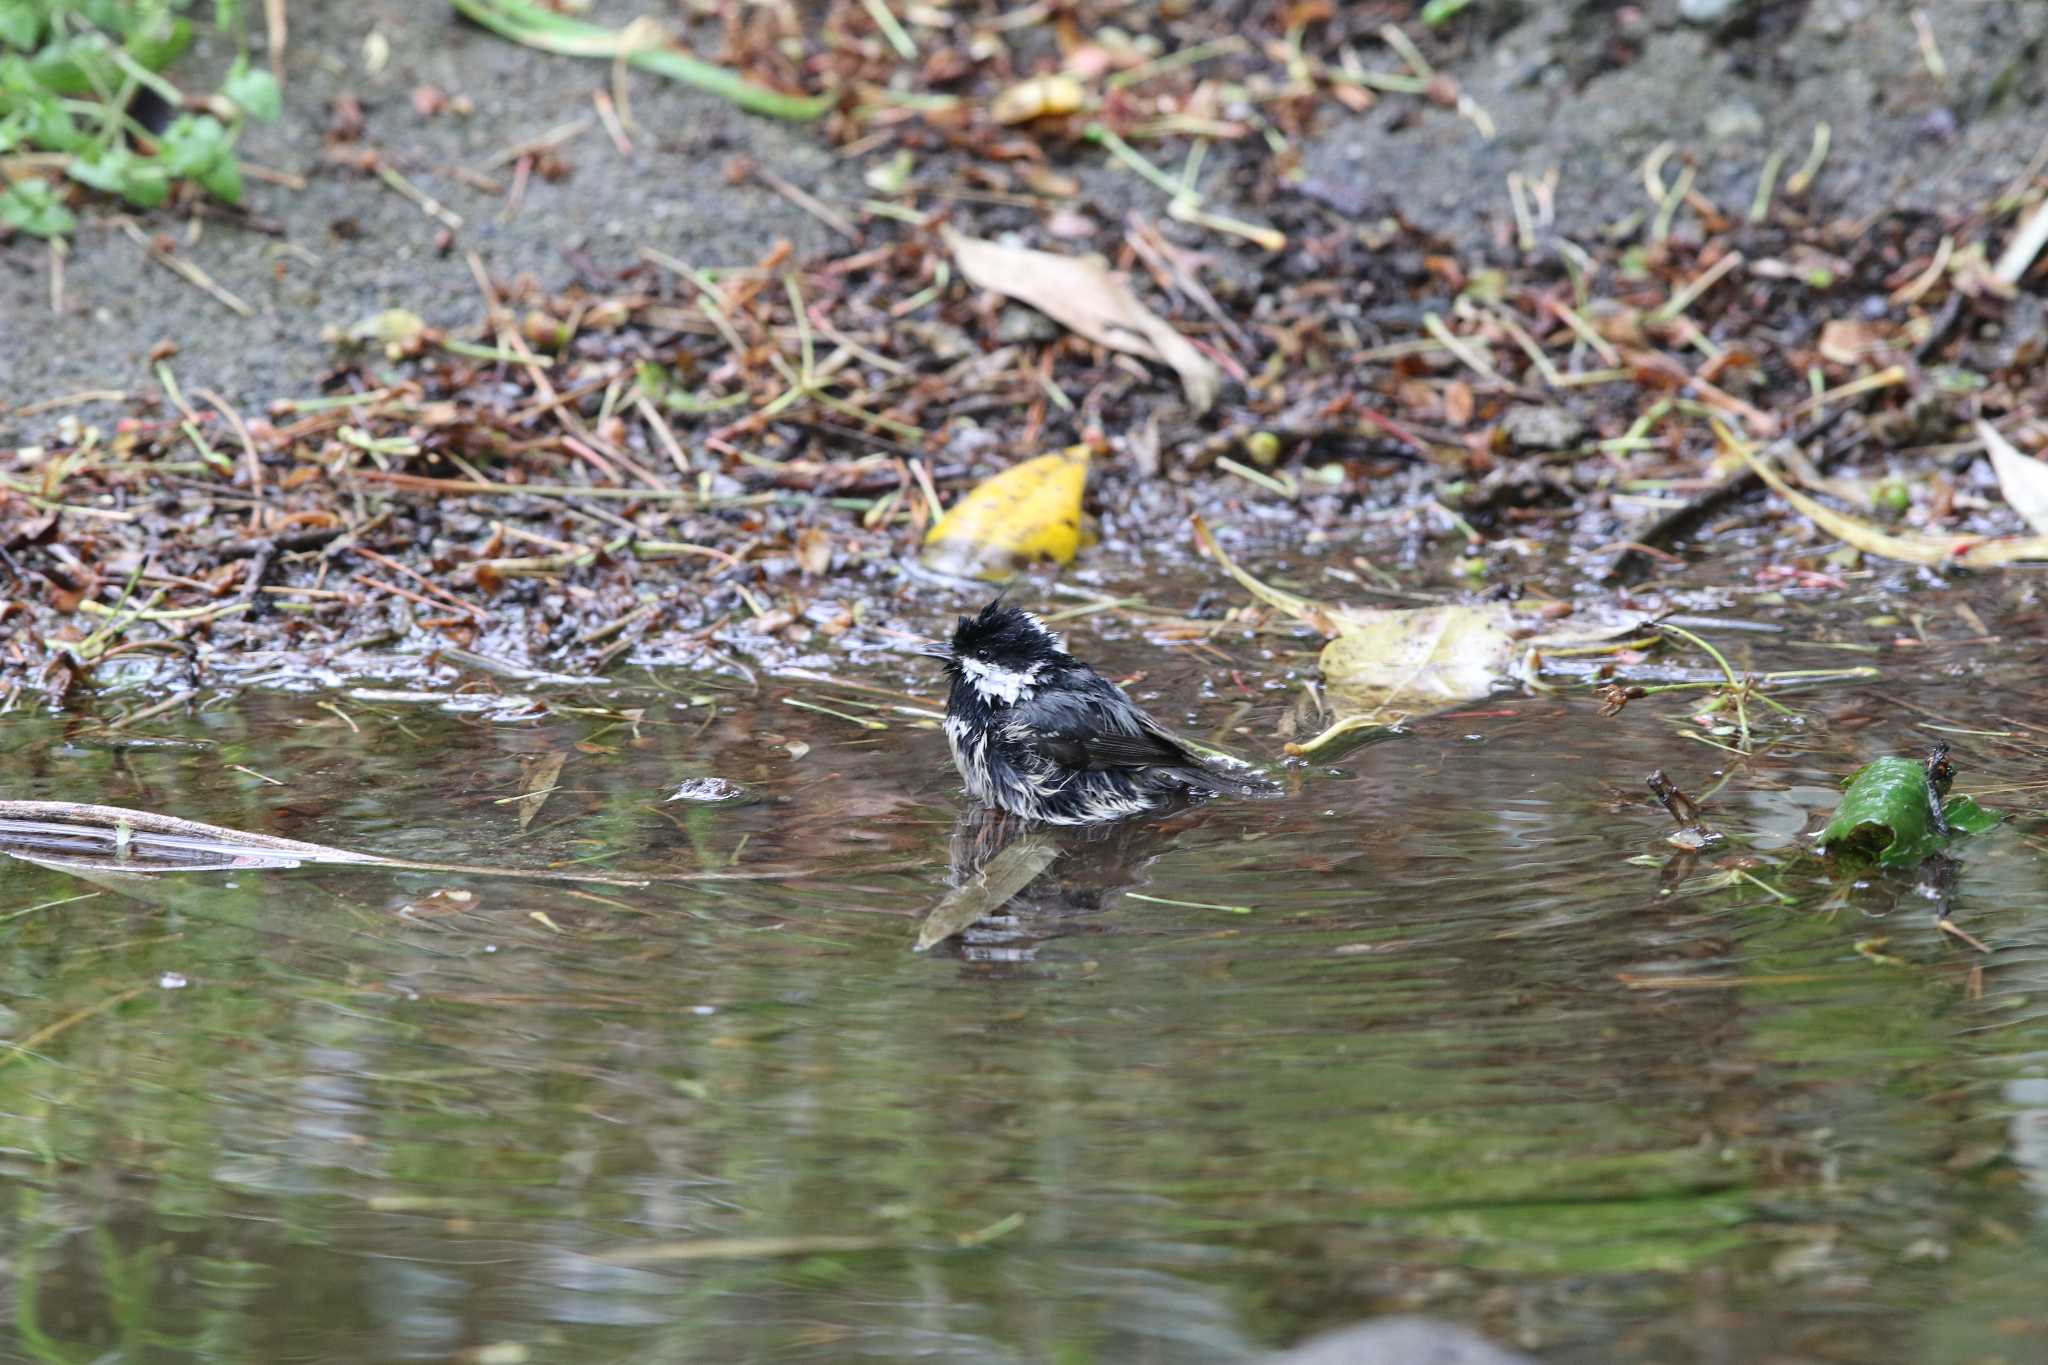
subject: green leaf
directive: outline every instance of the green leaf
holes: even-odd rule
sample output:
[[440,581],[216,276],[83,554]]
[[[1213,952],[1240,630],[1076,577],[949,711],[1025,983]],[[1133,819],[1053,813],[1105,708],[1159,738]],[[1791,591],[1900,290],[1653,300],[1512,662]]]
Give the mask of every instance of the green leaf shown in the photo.
[[161,158],[167,173],[176,178],[201,179],[223,160],[231,158],[231,140],[225,125],[211,115],[182,114],[172,122],[161,135]]
[[47,238],[70,234],[76,227],[76,218],[62,202],[57,189],[51,182],[39,179],[26,179],[13,185],[0,195],[0,225],[36,236]]
[[229,204],[240,204],[243,191],[243,181],[238,162],[230,155],[199,174],[196,179],[211,194]]
[[124,46],[129,56],[149,71],[161,71],[185,51],[192,39],[192,26],[187,19],[166,16],[153,26],[136,28],[128,32]]
[[261,122],[275,122],[282,113],[282,92],[274,76],[268,70],[250,67],[246,58],[238,59],[223,82],[222,93],[245,112],[247,116]]
[[1910,866],[1946,846],[1955,834],[1981,834],[1999,823],[2000,817],[1963,795],[1948,798],[1942,812],[1953,833],[1945,835],[1935,829],[1926,769],[1920,761],[1889,755],[1872,761],[1852,776],[1840,806],[1818,837],[1826,852],[1874,859],[1883,866]]
[[0,42],[21,51],[34,51],[42,34],[43,21],[40,5],[33,0],[0,0]]
[[91,188],[108,193],[119,193],[127,165],[135,156],[122,147],[108,147],[93,157],[82,155],[74,157],[66,169],[66,174],[72,179]]
[[34,81],[46,90],[62,95],[89,96],[100,90],[112,90],[118,87],[122,75],[112,55],[113,44],[105,35],[96,31],[88,31],[46,44],[30,61],[29,68]]
[[134,153],[125,147],[106,147],[94,159],[75,158],[63,174],[108,194],[117,194],[139,209],[154,209],[170,197],[170,178],[161,166]]
[[136,159],[124,177],[119,191],[123,198],[138,207],[147,209],[159,206],[168,198],[170,191],[170,178],[161,166],[152,161]]
[[1427,26],[1436,27],[1448,21],[1466,8],[1471,0],[1428,0],[1420,14],[1421,21]]
[[68,111],[52,98],[29,105],[28,111],[27,141],[36,146],[50,151],[73,152],[91,141],[78,127]]
[[119,195],[130,203],[142,208],[155,208],[168,197],[171,179],[160,164],[117,146],[104,149],[93,159],[76,157],[67,169],[67,174],[76,181],[107,193]]

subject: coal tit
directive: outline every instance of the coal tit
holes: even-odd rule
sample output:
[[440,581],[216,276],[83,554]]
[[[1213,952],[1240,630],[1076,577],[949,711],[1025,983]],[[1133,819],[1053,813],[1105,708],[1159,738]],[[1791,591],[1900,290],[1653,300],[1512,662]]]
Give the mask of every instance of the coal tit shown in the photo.
[[955,763],[974,799],[1017,816],[1058,825],[1092,825],[1151,812],[1183,797],[1229,793],[1251,795],[1264,789],[1258,779],[1225,773],[1188,750],[1112,683],[1064,651],[1059,638],[1030,613],[997,600],[972,618],[961,617],[950,642],[924,651],[944,661],[951,686],[944,728]]

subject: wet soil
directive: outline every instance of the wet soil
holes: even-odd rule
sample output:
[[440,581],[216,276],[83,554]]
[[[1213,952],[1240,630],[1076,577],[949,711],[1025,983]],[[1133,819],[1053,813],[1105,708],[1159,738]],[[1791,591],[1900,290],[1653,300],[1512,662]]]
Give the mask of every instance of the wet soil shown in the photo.
[[[179,251],[257,313],[245,320],[152,262],[123,232],[88,215],[67,268],[66,313],[53,324],[42,246],[18,240],[0,252],[0,398],[15,405],[89,389],[125,390],[150,384],[148,356],[161,342],[177,346],[176,368],[187,384],[214,389],[257,411],[274,399],[313,393],[335,355],[322,330],[347,327],[386,308],[404,307],[443,327],[472,323],[482,307],[463,251],[476,250],[502,278],[576,279],[581,258],[617,271],[649,243],[708,266],[752,262],[777,238],[814,254],[828,237],[824,226],[759,184],[727,185],[720,170],[741,152],[835,198],[854,194],[860,182],[807,128],[741,114],[722,101],[652,78],[636,80],[632,111],[648,132],[627,162],[609,143],[594,114],[591,94],[609,83],[609,66],[546,57],[460,21],[447,4],[379,1],[297,7],[291,15],[285,118],[245,131],[242,159],[305,179],[303,190],[250,181],[246,207],[270,229],[255,232],[224,218],[202,218],[191,241],[186,223],[148,222],[177,239]],[[438,222],[372,176],[328,163],[322,147],[335,102],[345,96],[362,105],[365,144],[387,151],[395,168],[464,219],[457,251],[437,247]],[[449,174],[466,168],[510,185],[510,164],[492,165],[494,154],[581,119],[588,130],[559,149],[566,177],[531,176],[518,214],[502,217],[505,201]],[[421,115],[411,99],[422,86],[470,101],[474,114]],[[611,2],[590,7],[588,19],[619,26],[645,9]],[[389,58],[367,70],[365,44],[378,38]]]
[[[467,223],[458,241],[507,279],[529,272],[554,288],[578,278],[577,254],[604,273],[632,264],[638,244],[662,246],[700,265],[748,264],[779,238],[811,257],[831,240],[827,227],[758,183],[726,184],[720,168],[741,155],[842,205],[863,196],[858,167],[832,154],[811,130],[738,113],[719,100],[662,81],[636,80],[633,111],[647,131],[630,162],[618,156],[595,123],[566,149],[568,179],[532,178],[519,213],[447,173],[591,113],[590,93],[606,84],[606,68],[532,54],[457,21],[445,6],[376,0],[293,15],[286,119],[247,134],[245,159],[306,178],[305,190],[252,183],[249,207],[276,235],[209,220],[180,250],[258,312],[242,320],[148,261],[125,235],[88,216],[70,263],[65,315],[51,321],[43,250],[20,239],[0,251],[0,400],[18,406],[67,392],[144,386],[151,347],[175,343],[186,384],[212,387],[248,408],[305,391],[333,360],[321,331],[402,306],[443,327],[474,321],[479,301],[461,253],[436,249],[437,224],[374,179],[325,164],[320,141],[336,96],[362,102],[369,142]],[[2048,17],[2022,0],[1925,8],[1947,76],[1934,79],[1911,21],[1891,7],[1840,0],[1731,4],[1738,19],[1719,29],[1684,23],[1675,0],[1635,6],[1582,1],[1503,7],[1520,22],[1475,25],[1445,53],[1445,67],[1496,125],[1490,141],[1453,110],[1392,98],[1360,116],[1329,108],[1299,151],[1310,191],[1358,219],[1394,214],[1467,250],[1502,248],[1513,231],[1504,176],[1558,174],[1556,221],[1569,235],[1593,235],[1642,209],[1640,162],[1666,140],[1698,160],[1698,188],[1730,214],[1747,208],[1767,152],[1784,152],[1788,176],[1807,156],[1816,124],[1828,124],[1832,141],[1813,201],[1852,218],[1889,211],[1939,214],[1988,200],[2023,173],[2037,150]],[[1106,171],[1094,153],[1074,157],[1091,208],[1112,223],[1131,205],[1157,205],[1132,177]],[[475,114],[421,116],[409,96],[422,85],[471,100]],[[618,25],[639,12],[627,3],[597,3],[587,17]],[[365,42],[377,35],[390,56],[375,72],[365,69]],[[46,429],[47,420],[11,425],[16,440]]]

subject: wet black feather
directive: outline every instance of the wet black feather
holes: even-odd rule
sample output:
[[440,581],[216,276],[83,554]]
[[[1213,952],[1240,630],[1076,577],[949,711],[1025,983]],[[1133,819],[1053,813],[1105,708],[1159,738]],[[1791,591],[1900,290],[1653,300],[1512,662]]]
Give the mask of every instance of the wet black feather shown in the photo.
[[1062,649],[1056,636],[1026,612],[997,601],[972,618],[961,618],[950,645],[946,666],[951,683],[946,727],[955,760],[974,797],[1018,815],[1057,824],[1094,824],[1149,812],[1177,799],[1227,793],[1251,796],[1271,790],[1260,780],[1227,772],[1195,755],[1109,681]]

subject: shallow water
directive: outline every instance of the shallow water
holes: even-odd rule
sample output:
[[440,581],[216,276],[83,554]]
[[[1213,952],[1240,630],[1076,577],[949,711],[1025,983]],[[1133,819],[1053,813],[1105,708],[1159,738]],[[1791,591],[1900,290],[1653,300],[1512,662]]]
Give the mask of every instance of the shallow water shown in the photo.
[[[395,692],[266,693],[105,734],[83,717],[10,717],[0,735],[0,795],[116,804],[414,860],[672,877],[643,888],[336,867],[135,874],[9,864],[0,891],[0,1158],[9,1182],[7,1359],[174,1361],[1247,1361],[1318,1329],[1398,1310],[1462,1320],[1551,1361],[2032,1361],[2048,1347],[2048,828],[2041,816],[2048,719],[2039,611],[2008,587],[1923,594],[1912,619],[1874,624],[1868,599],[1831,620],[1796,604],[1744,610],[1782,632],[1706,631],[1744,668],[1875,664],[1883,678],[1788,696],[1797,721],[1760,708],[1754,757],[1706,745],[1677,695],[1601,719],[1587,690],[1489,700],[1288,777],[1291,792],[1069,844],[1012,914],[926,956],[909,947],[971,840],[937,731],[878,697],[816,683],[654,676],[600,692],[533,688],[533,707],[389,699]],[[1940,736],[1954,744],[1962,789],[2016,816],[1963,850],[1952,910],[1989,955],[1942,931],[1911,875],[1848,886],[1799,850],[1849,770]],[[1222,657],[1160,650],[1097,617],[1071,624],[1076,650],[1146,678],[1134,690],[1188,731],[1261,755],[1301,694],[1274,642],[1219,636]],[[1685,865],[1641,779],[1661,766],[1735,845]],[[680,781],[715,776],[747,789],[749,803],[661,802]],[[521,782],[552,754],[565,763],[524,830]],[[873,718],[880,731],[784,704],[786,696]],[[1747,851],[1758,882],[1731,880],[1716,861]]]

